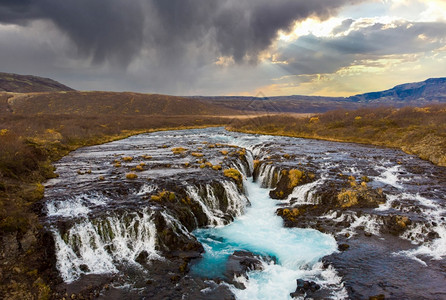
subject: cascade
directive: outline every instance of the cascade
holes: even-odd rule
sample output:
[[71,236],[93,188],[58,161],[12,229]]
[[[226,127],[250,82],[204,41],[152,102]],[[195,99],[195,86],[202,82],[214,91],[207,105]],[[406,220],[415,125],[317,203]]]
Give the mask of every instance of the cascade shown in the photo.
[[153,214],[145,210],[139,213],[129,213],[90,220],[85,219],[80,221],[63,233],[53,228],[53,232],[56,244],[57,262],[57,266],[63,278],[66,282],[71,282],[79,278],[80,274],[90,274],[113,273],[117,272],[117,264],[122,263],[126,263],[137,264],[135,260],[141,252],[146,251],[151,259],[159,259],[160,257],[155,248],[157,232],[152,219]]
[[[61,176],[46,186],[44,210],[47,229],[51,231],[55,241],[56,265],[64,282],[70,283],[87,278],[121,278],[113,284],[157,296],[154,282],[160,280],[170,287],[190,286],[185,281],[192,278],[198,282],[201,275],[206,275],[197,286],[198,293],[211,293],[214,288],[229,287],[237,299],[289,299],[296,286],[296,278],[311,281],[322,287],[323,298],[343,299],[348,297],[344,282],[354,286],[360,293],[358,298],[369,297],[362,287],[370,282],[350,266],[360,260],[366,267],[382,265],[389,274],[389,282],[398,282],[401,274],[395,266],[395,260],[408,268],[421,265],[416,274],[436,274],[435,261],[444,262],[446,237],[444,195],[444,172],[428,164],[393,150],[345,144],[267,136],[247,135],[226,132],[222,129],[214,128],[140,135],[125,140],[78,150],[56,165]],[[243,250],[259,256],[262,269],[227,277],[226,263],[236,250]],[[282,170],[299,169],[304,175],[315,174],[291,185],[282,177]],[[420,281],[410,280],[399,289],[388,287],[401,298],[411,297],[402,290],[420,291]],[[366,192],[377,190],[384,194],[387,201],[376,202],[380,206],[363,202],[376,196]],[[237,179],[225,177],[224,170],[235,167],[243,176],[243,187]],[[271,200],[269,193],[271,188],[287,190],[283,200]],[[338,204],[341,192],[357,198],[358,203]],[[338,246],[336,241],[350,246],[350,250],[333,254]],[[173,276],[161,274],[165,270],[178,277],[180,281],[169,283]],[[348,272],[341,279],[334,268]],[[210,280],[222,276],[229,284]],[[378,280],[382,280],[379,270],[371,273]],[[128,179],[126,174],[134,172],[138,178]],[[432,283],[430,287],[433,295],[438,284]],[[204,249],[203,259],[194,261]],[[370,249],[380,255],[369,255]],[[187,150],[173,151],[180,146]],[[165,269],[170,264],[174,264],[173,269]],[[201,282],[214,282],[203,286]]]

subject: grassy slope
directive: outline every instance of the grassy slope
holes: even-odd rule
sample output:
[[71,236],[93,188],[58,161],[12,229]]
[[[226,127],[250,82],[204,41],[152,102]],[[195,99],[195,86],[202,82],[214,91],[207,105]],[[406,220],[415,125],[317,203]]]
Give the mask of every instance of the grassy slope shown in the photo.
[[[29,93],[25,94],[15,93],[3,94],[1,98],[7,98],[8,108],[18,114],[59,114],[82,115],[100,115],[104,114],[113,115],[138,116],[147,115],[223,115],[239,114],[237,110],[223,107],[201,100],[175,96],[151,94],[145,94],[126,92],[87,92],[69,91],[67,92],[59,92]],[[6,110],[6,106],[0,104],[0,109]]]
[[446,166],[446,105],[442,104],[421,108],[408,107],[399,109],[391,108],[377,108],[363,109],[352,111],[340,110],[305,118],[285,117],[281,116],[261,117],[249,120],[242,120],[231,125],[230,129],[250,133],[259,133],[307,138],[322,139],[336,141],[362,143],[398,148],[410,154],[414,154],[423,159],[428,160],[440,166]]

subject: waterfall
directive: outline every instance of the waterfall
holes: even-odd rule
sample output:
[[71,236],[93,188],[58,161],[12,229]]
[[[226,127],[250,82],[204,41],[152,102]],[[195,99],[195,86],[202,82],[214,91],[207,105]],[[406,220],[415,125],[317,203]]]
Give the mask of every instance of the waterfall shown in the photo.
[[246,153],[246,159],[248,163],[249,172],[249,176],[246,177],[249,177],[254,171],[254,160],[252,152],[249,150],[247,150]]
[[[206,216],[208,221],[208,225],[211,225],[220,226],[224,225],[224,220],[221,218],[221,214],[214,208],[213,210],[212,208],[217,206],[216,203],[213,203],[212,198],[207,198],[206,196],[204,200],[199,194],[199,190],[197,187],[193,186],[188,186],[187,189],[187,193],[189,197],[199,204],[203,212]],[[207,205],[210,204],[209,206]]]
[[288,197],[286,200],[287,202],[291,202],[293,207],[294,207],[307,204],[316,205],[319,203],[319,199],[314,195],[316,188],[324,182],[323,178],[316,181],[306,184],[295,187],[292,192]]
[[223,181],[222,184],[225,190],[226,195],[228,202],[228,207],[227,209],[233,218],[234,217],[242,215],[249,201],[246,196],[242,194],[239,192],[235,183],[231,181]]
[[117,264],[124,263],[137,264],[135,260],[144,250],[148,255],[149,259],[159,259],[160,256],[155,249],[157,231],[152,219],[153,214],[145,210],[140,213],[124,213],[120,216],[111,216],[103,218],[90,220],[84,220],[74,225],[66,233],[61,233],[56,229],[52,229],[56,244],[57,266],[65,282],[71,282],[79,278],[80,274],[96,274],[113,273],[117,272]]
[[265,163],[260,166],[258,180],[262,188],[273,188],[277,183],[279,179],[279,175],[276,180],[274,180],[274,176],[276,173],[276,167],[272,164]]
[[247,204],[249,203],[246,197],[240,193],[235,183],[231,181],[223,181],[221,184],[225,191],[225,197],[227,201],[227,206],[222,199],[219,199],[215,196],[214,187],[208,183],[205,187],[187,186],[186,190],[189,197],[198,203],[208,220],[208,225],[215,226],[222,226],[228,223],[228,219],[231,220],[235,217],[242,214]]

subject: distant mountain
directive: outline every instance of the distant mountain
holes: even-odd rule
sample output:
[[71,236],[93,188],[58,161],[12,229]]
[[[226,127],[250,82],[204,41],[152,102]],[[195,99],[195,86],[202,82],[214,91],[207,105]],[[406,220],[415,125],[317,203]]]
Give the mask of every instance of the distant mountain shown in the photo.
[[409,83],[396,86],[391,89],[379,92],[374,92],[348,97],[347,99],[354,102],[395,105],[396,104],[410,104],[421,105],[434,102],[446,102],[446,78],[432,78],[422,82]]
[[28,75],[22,75],[6,73],[0,73],[0,92],[11,92],[22,93],[41,92],[64,91],[73,91],[73,89],[51,79]]
[[401,107],[406,106],[422,106],[437,103],[446,103],[446,78],[433,78],[422,82],[402,84],[388,90],[357,95],[349,97],[331,97],[309,96],[295,95],[289,96],[267,97],[229,97],[225,96],[207,97],[194,97],[204,100],[229,108],[242,111],[246,113],[255,112],[278,112],[301,113],[320,113],[337,109],[354,109],[366,107],[387,106]]

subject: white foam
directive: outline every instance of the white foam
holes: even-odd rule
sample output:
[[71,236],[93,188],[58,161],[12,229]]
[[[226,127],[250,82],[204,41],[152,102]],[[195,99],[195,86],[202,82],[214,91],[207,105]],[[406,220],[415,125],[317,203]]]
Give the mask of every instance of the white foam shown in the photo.
[[318,204],[319,200],[318,198],[314,197],[315,188],[320,185],[324,182],[323,178],[319,179],[319,180],[309,183],[295,187],[292,192],[285,201],[289,202],[293,199],[297,199],[296,200],[292,207],[306,204],[310,204],[314,205]]
[[[130,263],[137,265],[135,260],[142,251],[146,251],[149,255],[149,259],[157,259],[161,258],[155,249],[156,237],[156,229],[154,224],[151,219],[152,214],[145,211],[141,213],[125,214],[120,217],[108,217],[104,219],[95,221],[85,221],[75,224],[63,237],[55,228],[53,231],[56,247],[57,267],[64,281],[68,283],[74,281],[82,274],[96,274],[113,273],[117,272],[117,264],[122,263]],[[86,266],[88,270],[84,269]]]
[[256,271],[248,273],[248,281],[242,276],[236,279],[245,285],[247,289],[241,290],[232,287],[231,290],[239,300],[266,299],[292,299],[290,293],[295,291],[296,287],[296,279],[301,279],[315,282],[324,288],[330,291],[331,295],[330,299],[348,299],[348,293],[345,288],[341,278],[331,265],[327,269],[323,269],[322,263],[315,263],[312,268],[306,269],[292,269],[279,265],[265,263],[263,272]]
[[[322,271],[316,267],[320,258],[336,251],[337,245],[335,239],[331,236],[312,229],[290,228],[284,228],[282,219],[275,214],[277,202],[271,199],[268,194],[268,190],[260,188],[258,184],[248,181],[246,185],[251,205],[247,210],[245,214],[239,217],[232,223],[224,227],[199,230],[207,233],[204,237],[213,236],[222,237],[224,241],[230,241],[230,245],[237,245],[240,249],[268,254],[277,258],[279,264],[270,264],[264,263],[264,271],[253,271],[248,273],[249,281],[240,278],[247,288],[243,291],[232,287],[231,289],[238,299],[289,299],[289,294],[296,289],[296,279],[311,275],[320,278]],[[221,245],[217,240],[211,239],[217,246],[215,251],[226,251],[221,249]],[[212,254],[212,248],[206,252]]]
[[90,208],[93,207],[106,205],[108,201],[104,196],[95,194],[88,195],[84,194],[82,195],[78,195],[74,197],[61,200],[54,200],[46,202],[47,215],[50,217],[58,216],[65,217],[75,217],[87,215],[91,210]]
[[395,166],[388,168],[381,167],[381,166],[377,167],[378,171],[382,172],[380,176],[375,177],[375,181],[376,180],[385,184],[387,184],[399,189],[401,189],[404,187],[398,182],[400,181],[398,175],[397,175],[400,171],[401,167],[399,165],[395,165]]
[[144,184],[140,189],[137,194],[139,196],[149,194],[152,192],[157,190],[158,188],[158,186],[153,184]]
[[[418,256],[424,256],[428,257],[433,260],[442,260],[446,255],[446,228],[445,224],[441,224],[433,229],[439,234],[439,238],[436,239],[430,242],[425,243],[415,249],[402,251],[394,253],[396,255],[403,255],[415,260],[419,262],[424,265],[428,264]],[[416,236],[422,232],[422,227],[415,227],[412,231],[412,235]]]
[[359,217],[352,215],[351,217],[353,218],[353,222],[351,222],[349,227],[344,229],[340,232],[339,231],[338,235],[344,235],[348,233],[351,237],[352,236],[356,234],[356,230],[359,226],[363,226],[364,227],[364,231],[378,236],[380,235],[380,228],[383,224],[382,219],[381,221],[378,217],[371,215],[363,215]]

